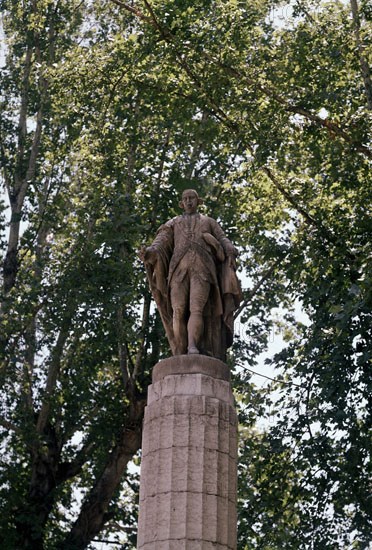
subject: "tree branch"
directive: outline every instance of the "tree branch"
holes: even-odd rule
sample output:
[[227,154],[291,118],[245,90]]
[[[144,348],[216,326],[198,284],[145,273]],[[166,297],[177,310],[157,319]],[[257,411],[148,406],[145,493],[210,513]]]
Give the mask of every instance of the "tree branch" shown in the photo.
[[42,433],[44,430],[47,423],[50,410],[52,397],[56,384],[60,367],[65,344],[69,333],[69,324],[68,319],[65,319],[64,326],[59,333],[55,347],[53,351],[49,368],[45,387],[45,391],[41,407],[38,416],[36,427],[37,433]]
[[151,19],[145,16],[141,11],[126,3],[119,0],[111,0],[113,3],[123,8],[127,11],[131,13],[140,19],[148,23],[152,24],[152,23]]
[[343,128],[331,120],[324,118],[305,109],[298,105],[293,104],[285,98],[266,85],[262,85],[248,77],[248,76],[234,68],[226,65],[215,59],[213,60],[217,64],[232,76],[240,80],[244,80],[248,85],[253,87],[258,90],[271,99],[283,106],[286,111],[298,114],[324,128],[327,129],[330,134],[336,135],[344,139],[348,143],[354,146],[356,150],[369,158],[372,158],[372,153],[371,149],[359,142],[354,140]]
[[28,46],[26,52],[22,81],[21,102],[18,123],[18,127],[16,163],[15,180],[14,182],[15,186],[14,192],[15,198],[23,181],[23,177],[20,181],[18,178],[18,170],[21,171],[21,166],[23,162],[25,147],[25,140],[27,133],[27,118],[28,98],[28,94],[30,83],[30,78],[32,62],[32,50],[30,46]]
[[[11,217],[9,233],[8,245],[3,267],[4,277],[3,285],[5,294],[8,294],[15,284],[19,266],[18,257],[18,247],[19,243],[21,215],[27,191],[30,184],[34,179],[41,140],[43,119],[43,110],[47,88],[47,80],[41,75],[39,81],[40,103],[36,118],[36,125],[29,155],[27,169],[24,174],[23,167],[25,160],[25,144],[27,133],[27,121],[28,95],[30,84],[30,78],[32,62],[32,51],[29,47],[26,52],[25,66],[22,85],[21,104],[18,125],[18,143],[14,179],[14,185],[9,188],[9,200],[11,208]],[[41,63],[41,56],[38,44],[35,48],[35,56],[39,63]]]
[[238,317],[246,306],[250,303],[252,299],[257,293],[262,286],[270,277],[274,271],[277,266],[283,261],[288,254],[287,252],[283,257],[276,260],[265,272],[260,279],[250,291],[249,290],[248,296],[240,305],[238,309],[234,312],[234,321]]
[[132,377],[133,380],[136,380],[141,369],[141,367],[144,357],[145,345],[146,339],[146,335],[148,331],[150,315],[151,296],[148,292],[145,296],[144,300],[141,326],[139,347],[137,353],[133,370]]
[[372,86],[371,73],[369,65],[366,57],[365,56],[365,47],[361,39],[360,32],[361,28],[358,4],[357,0],[350,0],[352,15],[354,32],[355,38],[356,48],[359,59],[365,91],[368,109],[372,111]]
[[26,51],[22,82],[21,100],[17,131],[17,149],[13,181],[8,188],[9,201],[11,209],[11,217],[9,231],[8,244],[3,266],[3,288],[5,296],[14,286],[18,270],[18,247],[20,231],[21,212],[28,184],[27,180],[23,176],[23,170],[22,166],[24,162],[25,148],[25,143],[27,132],[27,120],[28,98],[32,60],[32,50],[29,46]]
[[23,430],[21,429],[16,425],[2,417],[0,417],[0,425],[9,431],[12,431],[20,435],[23,435]]
[[66,462],[59,464],[56,476],[56,485],[61,484],[67,480],[72,478],[79,474],[87,460],[89,455],[93,450],[96,444],[95,442],[87,442],[77,454],[74,460],[70,462]]
[[128,356],[126,344],[125,339],[125,333],[123,325],[123,319],[125,308],[123,304],[121,303],[118,308],[117,312],[118,334],[118,350],[119,364],[124,388],[126,388],[128,384],[129,379]]
[[[191,179],[194,173],[196,165],[199,159],[202,148],[202,141],[201,137],[202,133],[201,132],[194,142],[190,158],[190,160],[186,174],[186,178]],[[204,126],[208,120],[209,114],[205,111],[203,111],[201,120],[199,125]]]

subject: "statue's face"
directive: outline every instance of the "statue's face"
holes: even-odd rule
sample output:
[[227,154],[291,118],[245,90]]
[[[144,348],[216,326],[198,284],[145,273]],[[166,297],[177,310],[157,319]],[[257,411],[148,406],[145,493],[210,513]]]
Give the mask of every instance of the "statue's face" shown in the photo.
[[198,205],[198,198],[196,194],[194,192],[190,191],[186,191],[182,196],[182,201],[183,207],[185,211],[187,214],[191,214],[196,213]]

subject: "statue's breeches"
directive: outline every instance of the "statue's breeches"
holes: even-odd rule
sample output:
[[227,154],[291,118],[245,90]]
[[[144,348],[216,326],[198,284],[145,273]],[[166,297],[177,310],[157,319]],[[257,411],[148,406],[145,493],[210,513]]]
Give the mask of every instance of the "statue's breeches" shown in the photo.
[[194,273],[186,273],[182,281],[177,281],[176,276],[171,284],[171,300],[173,311],[178,314],[186,312],[186,311],[202,313],[209,296],[210,288],[210,283]]

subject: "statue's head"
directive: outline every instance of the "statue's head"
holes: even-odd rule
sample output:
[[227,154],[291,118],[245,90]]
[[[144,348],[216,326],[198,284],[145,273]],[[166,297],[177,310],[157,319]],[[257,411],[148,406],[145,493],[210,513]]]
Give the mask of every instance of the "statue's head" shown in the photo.
[[203,200],[199,196],[196,190],[192,189],[186,189],[182,194],[182,198],[179,204],[180,207],[183,208],[186,213],[191,214],[196,212],[200,204],[203,204]]

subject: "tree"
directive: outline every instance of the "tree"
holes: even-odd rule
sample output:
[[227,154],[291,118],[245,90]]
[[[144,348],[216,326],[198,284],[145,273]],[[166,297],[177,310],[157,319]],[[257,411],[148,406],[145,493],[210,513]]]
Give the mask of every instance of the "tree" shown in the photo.
[[[368,52],[370,17],[367,4],[297,2],[284,26],[277,26],[278,3],[198,0],[191,6],[181,0],[127,3],[117,0],[87,3],[44,0],[27,4],[2,0],[7,41],[6,64],[1,70],[1,174],[12,216],[6,235],[7,210],[3,210],[3,264],[1,304],[1,358],[3,459],[1,465],[1,533],[9,548],[86,548],[119,528],[127,533],[126,548],[134,544],[137,482],[127,471],[128,462],[137,455],[141,442],[141,423],[152,366],[168,352],[159,317],[154,313],[137,251],[163,221],[176,214],[179,191],[195,185],[205,197],[207,212],[220,220],[242,253],[241,268],[249,282],[240,316],[249,337],[235,343],[231,363],[236,365],[235,388],[241,404],[242,437],[239,548],[367,548],[370,525],[368,490],[371,335],[370,248],[370,80]],[[272,362],[279,370],[273,389],[281,395],[275,402],[251,384],[249,370],[256,366],[279,307],[283,309],[288,345]],[[278,420],[263,434],[254,428],[256,416],[270,416],[276,407]],[[290,311],[298,300],[309,318],[306,324],[298,322]]]

